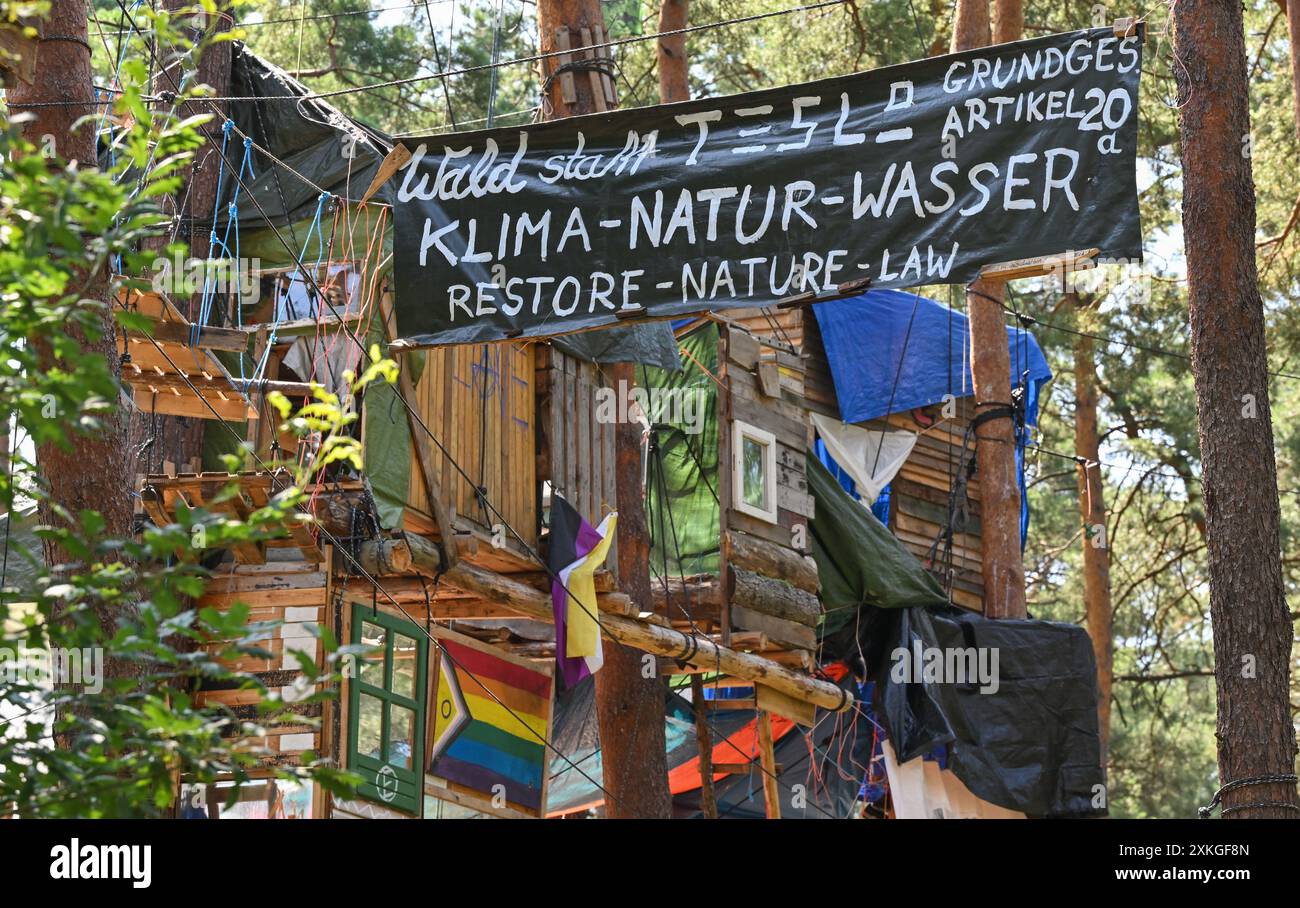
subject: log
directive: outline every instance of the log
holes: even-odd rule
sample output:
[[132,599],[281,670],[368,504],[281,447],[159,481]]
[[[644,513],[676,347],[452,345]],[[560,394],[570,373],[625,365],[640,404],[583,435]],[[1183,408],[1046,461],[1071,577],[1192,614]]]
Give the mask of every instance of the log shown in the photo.
[[721,601],[721,585],[718,577],[711,575],[698,575],[691,577],[670,577],[665,580],[652,578],[651,587],[654,611],[674,621],[684,620],[689,612],[691,619],[697,622],[704,620],[717,620]]
[[[710,668],[746,681],[759,682],[788,695],[832,711],[849,709],[854,701],[852,694],[832,683],[797,673],[763,657],[738,652],[704,637],[685,633],[603,611],[598,613],[601,626],[614,640],[649,653],[680,659],[691,664]],[[463,561],[443,574],[443,581],[492,601],[501,602],[524,616],[546,621],[553,620],[550,597],[526,585]],[[401,541],[386,540],[362,544],[362,552],[375,547]],[[625,595],[598,594],[598,608],[604,601]]]
[[[357,549],[357,561],[366,572],[376,576],[416,573],[431,577],[437,576],[441,563],[438,546],[427,538],[411,534],[400,538],[376,540],[362,545]],[[477,540],[469,534],[457,534],[453,547],[459,555],[471,555],[477,552]]]
[[815,628],[822,611],[820,602],[814,594],[794,587],[782,580],[764,576],[738,567],[731,567],[733,590],[731,599],[733,606],[740,606],[770,616]]
[[731,608],[732,621],[734,625],[749,631],[758,631],[772,641],[801,649],[811,650],[816,648],[817,637],[815,629],[804,625],[774,617],[750,610],[733,602]]
[[699,753],[699,771],[701,782],[701,801],[702,813],[706,819],[718,819],[718,812],[713,783],[712,754],[712,744],[707,714],[707,704],[704,697],[703,685],[698,675],[692,675],[690,679],[697,745]]
[[727,553],[726,561],[730,566],[743,568],[766,577],[780,578],[793,586],[811,593],[816,593],[819,585],[816,565],[812,558],[749,534],[728,530],[724,537]]
[[757,717],[758,740],[760,751],[760,764],[763,770],[763,786],[767,819],[781,819],[780,794],[778,784],[778,774],[780,770],[774,758],[774,746],[769,713],[765,710],[759,710]]

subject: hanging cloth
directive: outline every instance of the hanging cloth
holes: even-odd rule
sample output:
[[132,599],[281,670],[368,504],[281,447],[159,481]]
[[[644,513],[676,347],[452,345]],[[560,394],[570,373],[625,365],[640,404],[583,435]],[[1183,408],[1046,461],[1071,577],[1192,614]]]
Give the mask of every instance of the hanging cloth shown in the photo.
[[884,487],[890,483],[909,456],[917,441],[916,433],[904,431],[893,432],[870,429],[843,423],[815,413],[811,415],[815,426],[828,451],[838,466],[852,478],[859,493],[868,506],[876,501]]

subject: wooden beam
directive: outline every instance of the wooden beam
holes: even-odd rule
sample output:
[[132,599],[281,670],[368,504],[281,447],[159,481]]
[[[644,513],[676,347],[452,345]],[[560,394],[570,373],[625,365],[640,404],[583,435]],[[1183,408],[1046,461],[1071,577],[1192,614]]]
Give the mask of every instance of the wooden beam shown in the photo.
[[247,351],[250,335],[239,329],[204,326],[197,330],[189,322],[167,321],[150,318],[150,327],[140,332],[132,332],[148,335],[161,342],[178,343],[203,349],[242,353]]
[[1093,259],[1100,253],[1098,248],[1060,253],[1016,260],[983,266],[980,273],[981,279],[1000,282],[1029,277],[1039,277],[1050,274],[1063,273],[1094,267]]
[[364,205],[399,169],[409,161],[412,156],[410,151],[403,144],[399,143],[386,155],[361,199],[360,204]]
[[699,770],[701,782],[701,803],[703,815],[707,819],[718,819],[718,812],[713,783],[712,754],[712,744],[710,731],[707,719],[707,703],[704,697],[704,689],[699,675],[692,675],[690,679],[697,745],[699,752]]
[[781,819],[780,796],[777,775],[780,770],[775,760],[773,740],[769,713],[765,710],[759,710],[757,717],[758,742],[760,749],[760,761],[763,768],[763,785],[767,819]]
[[[788,695],[832,711],[849,709],[854,701],[853,694],[835,684],[795,672],[761,656],[738,652],[707,638],[611,613],[601,608],[602,600],[621,604],[627,598],[623,593],[597,595],[598,619],[602,628],[615,640],[646,652],[676,658],[694,665],[709,667],[748,682],[759,682]],[[463,561],[443,574],[443,582],[508,606],[524,616],[548,622],[554,620],[550,596],[529,586]],[[361,544],[358,557],[362,564],[391,563],[394,548],[407,546],[403,540],[377,540]],[[436,568],[412,561],[412,569],[434,577]]]
[[[126,384],[160,389],[176,389],[193,395],[190,385],[202,392],[223,392],[237,397],[241,392],[231,380],[222,375],[199,373],[186,375],[172,372],[159,373],[145,369],[134,363],[128,363],[123,366],[122,379]],[[249,383],[250,394],[276,391],[292,399],[312,397],[311,385],[307,383],[280,381],[254,381]]]
[[816,564],[810,557],[747,533],[728,530],[724,535],[727,563],[733,567],[740,567],[766,577],[778,577],[797,588],[812,593],[817,592],[819,583]]

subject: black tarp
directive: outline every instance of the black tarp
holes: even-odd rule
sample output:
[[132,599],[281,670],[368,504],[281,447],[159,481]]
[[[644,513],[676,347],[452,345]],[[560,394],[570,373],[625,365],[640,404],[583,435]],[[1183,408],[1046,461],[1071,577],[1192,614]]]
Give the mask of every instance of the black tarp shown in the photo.
[[[818,504],[810,525],[827,614],[823,658],[844,658],[876,680],[879,711],[899,760],[905,762],[947,746],[950,768],[973,793],[988,802],[1036,816],[1091,815],[1106,812],[1092,806],[1104,780],[1100,756],[1095,662],[1088,633],[1075,625],[1037,620],[993,620],[949,606],[941,589],[910,552],[860,503],[850,497],[811,453],[808,458],[809,487]],[[979,683],[934,683],[895,679],[896,651],[914,652],[919,648],[997,650],[997,689],[981,691]]]
[[628,325],[552,338],[552,345],[569,355],[595,363],[629,362],[642,364],[670,371],[679,371],[682,366],[676,342],[667,322],[644,325]]
[[799,293],[828,293],[847,281],[869,279],[876,289],[971,281],[986,264],[1094,247],[1102,258],[1142,259],[1135,165],[1142,32],[1120,39],[1106,26],[965,51],[798,85],[471,133],[401,138],[413,157],[396,182],[394,262],[399,330],[422,344],[465,343],[559,334],[615,323],[629,316],[672,317],[732,307],[762,307]]
[[[263,213],[279,226],[313,216],[321,189],[343,198],[360,199],[393,143],[384,133],[346,116],[323,100],[308,100],[309,89],[238,41],[233,43],[230,93],[232,97],[267,99],[230,102],[228,114],[240,131],[288,167],[277,166],[261,151],[253,149],[254,179],[240,193],[240,226],[245,229],[264,228]],[[243,157],[242,139],[233,134],[225,157],[237,169]],[[386,184],[375,196],[376,201],[391,203],[391,191]],[[224,204],[233,196],[233,181],[226,180]],[[309,179],[314,186],[292,173],[288,168]]]
[[[872,675],[877,681],[883,719],[900,762],[932,752],[936,746],[948,744],[949,767],[974,794],[989,802],[1034,816],[1084,816],[1105,814],[1098,726],[1096,668],[1087,631],[1075,625],[1037,620],[990,619],[954,608],[942,609],[909,609],[889,614],[886,621],[872,626]],[[981,691],[979,684],[899,682],[894,676],[897,649],[911,650],[918,645],[948,652],[971,647],[996,650],[998,657],[997,690]]]

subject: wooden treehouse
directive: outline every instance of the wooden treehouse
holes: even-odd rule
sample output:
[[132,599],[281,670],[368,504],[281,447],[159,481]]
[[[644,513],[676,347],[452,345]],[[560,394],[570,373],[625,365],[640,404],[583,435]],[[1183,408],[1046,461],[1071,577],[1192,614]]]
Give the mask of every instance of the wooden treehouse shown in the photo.
[[[891,482],[890,506],[885,525],[928,568],[945,580],[954,604],[978,612],[983,612],[980,485],[977,475],[960,479],[964,488],[966,519],[962,531],[952,534],[951,561],[943,562],[934,547],[949,519],[948,509],[963,461],[963,443],[975,411],[973,395],[959,391],[949,416],[943,416],[941,405],[901,409],[862,423],[864,428],[885,432],[908,432],[917,435],[916,443]],[[769,310],[739,310],[735,320],[766,341],[794,350],[805,371],[804,401],[808,411],[838,421],[841,414],[831,370],[818,322],[809,306]],[[967,452],[973,452],[973,440]]]
[[[545,343],[506,342],[400,352],[401,375],[396,387],[372,388],[355,401],[368,462],[363,473],[333,472],[308,488],[308,511],[279,538],[211,553],[213,580],[198,604],[223,609],[241,601],[251,607],[249,621],[279,621],[264,658],[241,658],[232,667],[254,673],[305,719],[266,738],[265,773],[310,751],[359,772],[365,781],[355,801],[335,801],[316,791],[304,811],[313,816],[421,816],[428,797],[503,816],[543,816],[550,759],[547,744],[556,687],[552,576],[546,571],[550,511],[560,496],[593,526],[617,508],[614,499],[614,424],[599,414],[601,397],[612,390],[605,369]],[[594,573],[592,587],[602,635],[657,656],[663,674],[709,673],[711,684],[749,691],[748,705],[811,725],[815,709],[846,709],[853,696],[816,675],[817,569],[800,545],[815,505],[802,478],[808,435],[802,361],[791,350],[763,342],[739,326],[726,324],[718,335],[716,377],[728,393],[715,395],[717,480],[720,562],[712,575],[657,577],[654,601],[643,610],[621,591],[611,557]],[[125,305],[151,318],[149,329],[129,331],[126,380],[142,411],[243,424],[237,434],[254,448],[245,473],[176,469],[141,477],[141,510],[155,524],[175,522],[179,508],[199,508],[244,518],[284,487],[287,475],[258,470],[263,462],[297,453],[264,399],[274,389],[300,404],[314,381],[329,385],[331,372],[320,364],[350,345],[348,319],[310,323],[193,329],[163,294],[124,296]],[[309,624],[327,624],[340,641],[374,646],[376,653],[345,672],[337,700],[298,707],[304,693],[293,650],[322,656]],[[251,719],[257,709],[256,691],[210,683],[196,697]],[[255,382],[238,378],[240,358],[267,364]],[[376,326],[391,318],[391,299],[380,293],[372,307]],[[327,294],[349,282],[321,271]],[[237,494],[217,499],[233,483]]]

